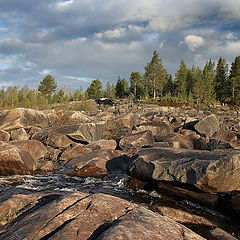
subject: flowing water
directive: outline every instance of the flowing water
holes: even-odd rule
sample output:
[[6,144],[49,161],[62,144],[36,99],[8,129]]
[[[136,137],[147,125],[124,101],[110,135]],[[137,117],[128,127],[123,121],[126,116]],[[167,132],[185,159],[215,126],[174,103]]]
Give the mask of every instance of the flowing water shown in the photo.
[[[240,229],[238,221],[231,219],[231,216],[227,216],[215,209],[210,209],[192,202],[191,201],[175,199],[158,192],[154,189],[133,191],[127,188],[126,184],[128,181],[128,176],[125,174],[117,174],[115,173],[103,178],[99,178],[87,177],[89,178],[72,177],[62,174],[36,175],[19,175],[3,177],[0,177],[0,202],[5,200],[9,195],[13,194],[29,192],[53,191],[68,192],[104,193],[113,195],[148,207],[154,211],[158,211],[158,207],[164,206],[176,209],[187,209],[187,211],[217,223],[218,225],[220,224],[223,229],[236,237],[240,239]],[[203,236],[207,226],[190,225],[185,225]]]

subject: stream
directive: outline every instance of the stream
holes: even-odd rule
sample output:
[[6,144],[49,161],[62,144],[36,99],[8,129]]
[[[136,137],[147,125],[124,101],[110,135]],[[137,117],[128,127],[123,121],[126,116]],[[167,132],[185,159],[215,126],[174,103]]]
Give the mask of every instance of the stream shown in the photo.
[[[4,177],[0,177],[0,203],[9,197],[9,195],[30,192],[54,191],[63,192],[76,192],[97,193],[103,193],[113,195],[141,205],[143,205],[149,208],[153,211],[160,212],[161,207],[167,207],[180,210],[203,217],[208,220],[215,223],[224,230],[240,240],[240,223],[237,219],[233,219],[231,216],[216,209],[211,209],[190,201],[184,199],[180,200],[171,196],[171,197],[161,192],[157,192],[154,188],[146,190],[139,190],[135,191],[127,188],[126,186],[129,178],[128,175],[120,173],[115,173],[103,178],[99,178],[87,177],[89,178],[72,177],[62,174],[36,175],[17,175]],[[205,237],[205,231],[210,227],[208,226],[193,224],[183,224],[186,226],[204,237]]]

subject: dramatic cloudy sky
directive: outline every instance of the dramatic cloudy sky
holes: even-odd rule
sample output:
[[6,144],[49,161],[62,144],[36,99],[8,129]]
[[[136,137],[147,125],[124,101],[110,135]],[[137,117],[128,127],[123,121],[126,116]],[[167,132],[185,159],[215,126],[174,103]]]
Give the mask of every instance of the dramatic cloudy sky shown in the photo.
[[105,86],[107,81],[115,83],[119,75],[128,79],[131,72],[136,71],[143,72],[145,64],[150,61],[154,50],[158,52],[163,61],[163,65],[173,77],[179,66],[180,58],[184,59],[188,67],[195,65],[202,67],[207,60],[212,59],[216,61],[222,55],[230,64],[236,56],[240,55],[240,0],[234,0],[90,0],[0,0],[0,87],[6,87],[12,85],[21,87],[26,84],[31,88],[35,88],[47,73],[55,77],[59,87],[69,86],[73,89],[78,89],[81,85],[85,89],[93,79],[99,78]]

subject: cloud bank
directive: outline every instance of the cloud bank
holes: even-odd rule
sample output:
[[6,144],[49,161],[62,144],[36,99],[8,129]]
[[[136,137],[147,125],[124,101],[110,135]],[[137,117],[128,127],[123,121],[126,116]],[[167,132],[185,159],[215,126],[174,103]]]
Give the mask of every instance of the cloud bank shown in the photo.
[[115,1],[111,0],[44,0],[40,1],[28,0],[0,0],[0,86],[16,85],[21,87],[26,84],[36,88],[46,73],[52,74],[58,83],[59,87],[69,86],[73,89],[78,89],[81,85],[85,89],[93,79],[100,78],[104,85],[108,81],[116,83],[118,76],[128,78],[132,71],[138,71],[143,72],[144,67],[151,58],[153,51],[157,50],[169,72],[174,75],[179,66],[182,57],[189,67],[196,65],[202,66],[209,59],[217,60],[222,55],[230,64],[240,52],[240,17],[239,13],[240,1],[231,0],[227,1],[217,0],[208,1],[204,0],[134,0],[130,1],[124,0]]

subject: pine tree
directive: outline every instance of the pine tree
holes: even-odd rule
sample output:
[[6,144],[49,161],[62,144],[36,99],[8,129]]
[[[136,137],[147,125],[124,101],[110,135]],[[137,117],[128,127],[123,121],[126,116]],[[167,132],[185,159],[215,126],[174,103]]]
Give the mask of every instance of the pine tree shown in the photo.
[[181,59],[181,62],[180,67],[175,76],[175,81],[178,93],[178,96],[185,101],[186,101],[187,97],[187,91],[186,87],[187,77],[188,70],[185,63],[183,59]]
[[88,99],[98,99],[102,97],[103,97],[103,93],[102,84],[100,80],[98,79],[94,80],[93,80],[90,86],[87,88],[86,93]]
[[153,97],[155,100],[158,92],[158,95],[162,96],[163,92],[163,88],[167,81],[167,71],[163,68],[162,61],[156,51],[155,52],[154,50],[152,59],[145,67],[145,72],[144,76],[145,78],[146,86],[150,92],[149,92]]
[[40,83],[39,88],[38,86],[38,91],[45,97],[47,98],[51,97],[51,96],[55,91],[57,87],[57,84],[55,80],[51,75],[47,75]]
[[214,83],[215,86],[216,100],[220,101],[221,104],[224,103],[229,100],[229,98],[231,95],[231,85],[228,76],[228,66],[225,59],[221,59],[223,58],[221,56],[218,61]]
[[230,74],[229,78],[232,85],[232,102],[236,103],[240,101],[240,56],[237,56],[231,66]]

